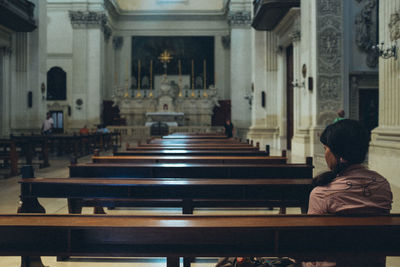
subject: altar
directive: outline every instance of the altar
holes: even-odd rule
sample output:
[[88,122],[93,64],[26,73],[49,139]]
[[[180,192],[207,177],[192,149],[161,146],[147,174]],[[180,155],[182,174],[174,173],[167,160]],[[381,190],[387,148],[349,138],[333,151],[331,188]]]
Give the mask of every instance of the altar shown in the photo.
[[151,126],[155,123],[159,122],[163,122],[167,124],[169,126],[182,126],[182,124],[184,117],[184,113],[182,112],[146,112],[146,121],[145,126]]
[[[196,74],[195,69],[195,61],[191,59],[190,71],[188,76],[188,65],[186,61],[187,70],[183,72],[181,59],[176,60],[178,72],[168,76],[168,65],[174,57],[165,49],[158,58],[161,65],[155,68],[158,71],[153,76],[153,61],[149,60],[148,73],[143,66],[142,62],[139,58],[135,66],[137,71],[133,77],[127,78],[125,87],[115,88],[114,100],[114,104],[119,106],[121,118],[125,118],[128,126],[145,126],[150,127],[156,123],[164,123],[170,126],[203,126],[207,127],[211,126],[211,119],[214,107],[218,104],[217,88],[209,82],[213,79],[207,79],[207,74],[206,59],[202,60],[202,68]],[[147,89],[141,89],[142,86]]]
[[211,119],[214,107],[218,104],[217,89],[211,85],[209,89],[199,89],[195,90],[186,88],[181,90],[174,81],[170,81],[167,77],[160,85],[160,87],[152,90],[133,90],[129,92],[122,88],[120,93],[114,96],[114,103],[119,106],[121,118],[126,118],[127,126],[150,126],[155,122],[164,122],[170,126],[211,126]]

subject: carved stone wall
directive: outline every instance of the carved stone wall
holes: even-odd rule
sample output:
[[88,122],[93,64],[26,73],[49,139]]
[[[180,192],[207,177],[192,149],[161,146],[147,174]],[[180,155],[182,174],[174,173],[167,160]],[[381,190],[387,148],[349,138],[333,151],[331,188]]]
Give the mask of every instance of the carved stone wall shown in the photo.
[[364,4],[361,10],[357,15],[355,19],[355,25],[356,37],[355,41],[358,48],[367,54],[366,63],[368,67],[373,68],[377,67],[378,61],[378,53],[373,47],[377,42],[377,0],[368,0],[360,3]]
[[318,63],[317,96],[317,124],[322,126],[330,123],[336,115],[336,110],[342,107],[342,75],[343,55],[342,48],[343,36],[342,13],[342,1],[334,0],[317,0],[317,10],[318,14],[317,27],[317,57]]

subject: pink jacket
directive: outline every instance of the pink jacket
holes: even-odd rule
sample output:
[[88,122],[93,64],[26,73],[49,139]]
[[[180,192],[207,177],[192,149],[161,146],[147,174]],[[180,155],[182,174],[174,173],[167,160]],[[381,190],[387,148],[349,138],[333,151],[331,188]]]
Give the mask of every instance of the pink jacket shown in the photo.
[[[392,201],[392,193],[388,181],[379,174],[366,168],[361,165],[352,165],[345,170],[341,175],[336,177],[331,183],[325,186],[319,186],[313,189],[310,195],[308,214],[372,214],[377,215],[390,213]],[[372,266],[376,267],[385,266],[385,257],[370,257],[364,256],[361,258],[340,259],[335,262],[306,262],[301,265],[308,267],[355,266]]]
[[308,214],[372,214],[377,215],[390,213],[392,201],[392,193],[388,181],[383,177],[377,173],[368,169],[361,165],[352,165],[345,170],[341,175],[336,178],[329,184],[325,186],[319,186],[313,189],[310,195]]

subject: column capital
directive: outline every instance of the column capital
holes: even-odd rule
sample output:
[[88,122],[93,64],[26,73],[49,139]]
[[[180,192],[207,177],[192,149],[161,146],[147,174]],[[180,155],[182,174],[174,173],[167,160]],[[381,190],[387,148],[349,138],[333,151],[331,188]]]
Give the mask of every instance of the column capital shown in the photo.
[[73,28],[82,28],[93,27],[95,28],[107,24],[107,17],[103,12],[81,11],[75,11],[69,10],[69,15]]
[[289,32],[289,37],[292,41],[293,42],[297,42],[301,40],[301,34],[300,30],[296,30],[292,31],[290,34]]
[[237,10],[233,11],[229,11],[228,17],[228,21],[231,26],[234,27],[250,27],[251,25],[252,20],[251,19],[251,11],[241,10]]
[[72,27],[75,29],[90,28],[100,28],[102,31],[104,35],[105,40],[108,41],[110,38],[112,34],[112,30],[110,26],[108,24],[108,20],[107,16],[104,12],[82,11],[74,11],[70,10],[69,12],[69,16],[71,21]]

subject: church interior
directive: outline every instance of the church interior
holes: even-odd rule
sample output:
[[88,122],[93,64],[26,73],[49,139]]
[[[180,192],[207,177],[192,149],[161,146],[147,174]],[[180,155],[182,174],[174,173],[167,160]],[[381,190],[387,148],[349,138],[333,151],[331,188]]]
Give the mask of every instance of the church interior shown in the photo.
[[[23,178],[78,178],[82,177],[119,178],[129,175],[136,179],[147,173],[147,165],[175,164],[176,172],[196,178],[221,178],[222,173],[210,168],[215,164],[238,167],[255,164],[258,156],[282,157],[285,165],[300,164],[305,169],[312,167],[303,178],[310,178],[328,169],[325,150],[320,138],[326,127],[339,118],[357,120],[370,134],[369,150],[363,164],[386,178],[393,193],[392,214],[400,213],[400,181],[397,168],[400,160],[400,66],[398,57],[400,33],[400,0],[68,0],[2,0],[0,4],[0,192],[0,233],[3,227],[1,214],[45,213],[32,207],[24,209]],[[220,255],[191,258],[190,263],[181,258],[176,265],[160,255],[140,253],[135,257],[44,255],[41,260],[30,263],[29,254],[13,255],[0,236],[0,266],[167,266],[180,266],[215,267]],[[243,216],[302,215],[304,206],[288,204],[288,207],[201,207],[186,213],[195,216],[239,215]],[[181,208],[165,205],[161,207],[144,206],[116,207],[108,203],[104,208],[95,206],[95,213],[119,216],[181,215]],[[38,198],[48,214],[93,213],[92,205],[73,213],[72,199],[61,189],[60,196],[50,193]],[[400,266],[400,253],[391,251],[386,260],[386,267]],[[177,178],[156,166],[150,171],[153,178]],[[231,121],[233,139],[220,139],[226,132],[227,121]],[[133,163],[114,162],[112,157],[141,158]],[[104,169],[84,171],[85,166],[100,164]],[[45,131],[50,117],[51,123],[50,134]],[[195,168],[195,164],[204,165],[204,172]],[[175,150],[171,155],[158,150]],[[246,157],[245,153],[252,153],[253,161]],[[197,150],[196,154],[187,154],[190,149]],[[253,173],[250,168],[242,174]],[[116,166],[107,170],[107,164]],[[235,171],[225,170],[232,176]],[[92,196],[85,190],[82,195]]]

